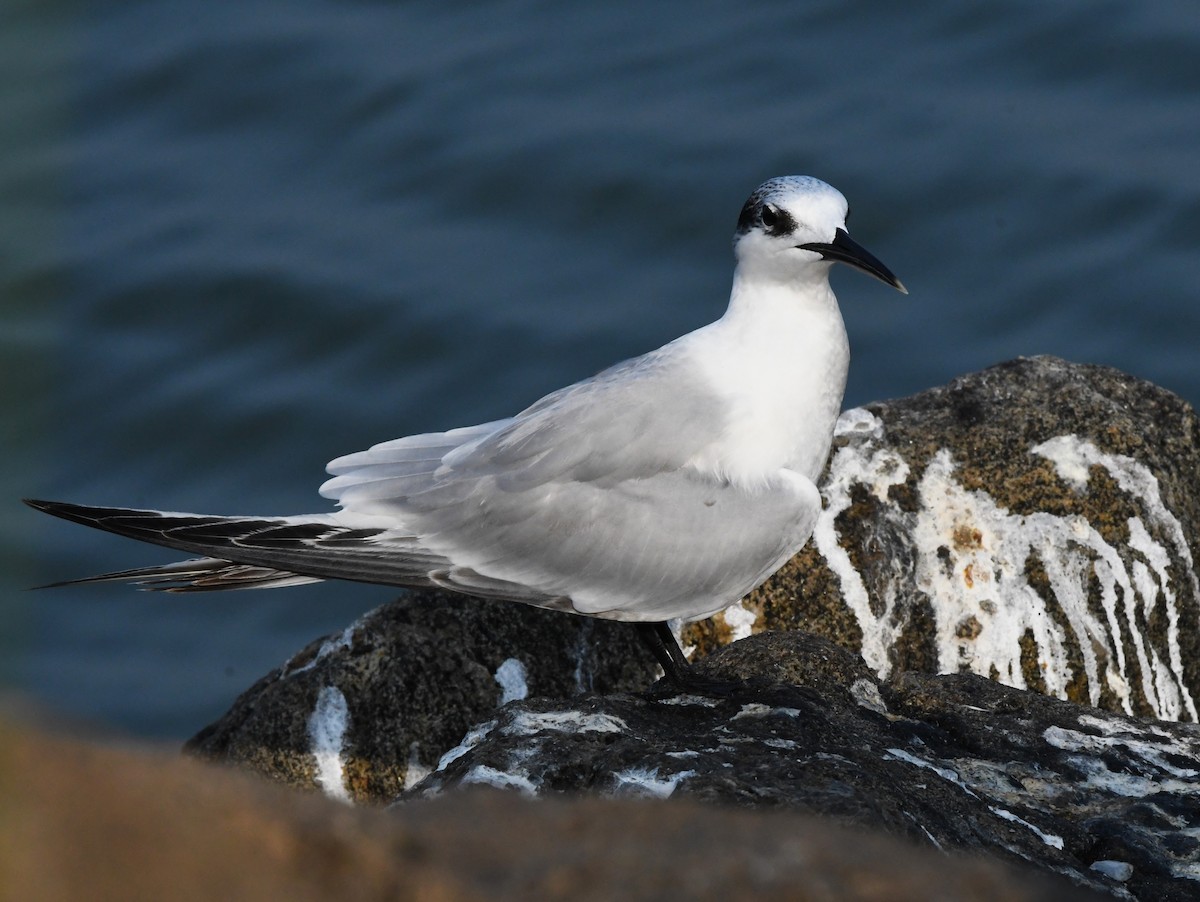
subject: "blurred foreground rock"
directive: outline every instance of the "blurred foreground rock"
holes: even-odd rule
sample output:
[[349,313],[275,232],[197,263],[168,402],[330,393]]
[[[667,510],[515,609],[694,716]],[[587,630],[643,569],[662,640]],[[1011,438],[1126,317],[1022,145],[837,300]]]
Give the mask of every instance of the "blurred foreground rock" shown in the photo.
[[136,902],[140,900],[380,900],[611,900],[692,899],[860,902],[904,899],[1009,902],[1071,902],[1095,897],[1062,883],[1021,873],[982,858],[951,857],[885,837],[853,833],[795,814],[720,809],[696,804],[601,799],[541,800],[483,790],[414,803],[389,811],[357,809],[311,794],[294,793],[232,771],[161,752],[53,737],[0,718],[0,899],[39,902]]

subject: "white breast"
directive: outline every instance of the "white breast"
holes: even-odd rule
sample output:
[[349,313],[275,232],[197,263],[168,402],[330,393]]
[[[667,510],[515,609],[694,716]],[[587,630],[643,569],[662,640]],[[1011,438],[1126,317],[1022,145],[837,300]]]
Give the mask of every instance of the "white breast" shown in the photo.
[[799,472],[815,482],[827,458],[834,426],[841,406],[849,362],[848,340],[835,297],[826,284],[801,291],[788,285],[743,285],[736,279],[728,313],[720,320],[688,337],[695,341],[691,351],[713,390],[726,400],[730,414],[724,432],[691,461],[698,468],[747,485],[764,484],[783,469]]

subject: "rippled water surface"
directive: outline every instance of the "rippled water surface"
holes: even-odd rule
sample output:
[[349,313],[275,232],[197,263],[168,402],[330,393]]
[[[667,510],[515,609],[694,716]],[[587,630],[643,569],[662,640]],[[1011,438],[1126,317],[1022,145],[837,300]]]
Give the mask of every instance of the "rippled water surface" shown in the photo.
[[327,459],[387,438],[508,415],[550,390],[710,321],[723,311],[731,271],[730,232],[746,193],[772,174],[813,173],[838,186],[852,201],[854,236],[889,264],[912,290],[907,299],[845,269],[834,275],[854,350],[847,404],[908,394],[1014,356],[1042,353],[1117,366],[1200,402],[1196,284],[1200,271],[1200,16],[1193,3],[710,3],[577,6],[544,2],[444,3],[195,2],[59,4],[10,2],[0,6],[0,342],[5,517],[0,520],[0,650],[4,679],[60,709],[148,736],[185,737],[222,712],[238,692],[304,644],[391,597],[389,589],[341,585],[178,599],[107,586],[24,592],[35,583],[170,559],[169,553],[50,520],[18,505],[22,495],[222,513],[288,513],[325,508],[316,492]]

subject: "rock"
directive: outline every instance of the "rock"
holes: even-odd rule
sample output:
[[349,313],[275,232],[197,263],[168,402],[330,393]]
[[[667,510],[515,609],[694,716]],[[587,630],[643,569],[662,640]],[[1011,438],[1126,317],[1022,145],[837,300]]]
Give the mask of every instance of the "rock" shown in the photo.
[[703,653],[752,630],[811,629],[859,652],[880,677],[902,671],[976,673],[1016,687],[1138,716],[1196,721],[1200,678],[1200,590],[1192,550],[1200,540],[1200,423],[1193,408],[1170,392],[1112,369],[1041,357],[1012,361],[908,398],[869,405],[843,414],[822,486],[825,509],[808,547],[743,603],[684,633]]
[[787,813],[716,809],[694,803],[599,799],[529,800],[514,794],[478,791],[407,804],[392,811],[358,809],[310,794],[294,793],[242,774],[160,751],[53,736],[0,716],[0,865],[4,899],[111,901],[136,899],[343,900],[423,899],[444,902],[499,900],[721,899],[727,902],[774,899],[863,902],[905,899],[1004,900],[1008,902],[1072,902],[1096,897],[1058,881],[1038,878],[981,858],[951,857],[883,837],[835,829],[822,821]]
[[390,799],[427,773],[446,749],[456,746],[470,727],[491,716],[507,691],[497,679],[506,680],[510,698],[531,694],[559,696],[592,690],[602,692],[643,688],[653,679],[655,665],[631,629],[622,625],[514,605],[480,601],[437,592],[414,593],[369,613],[339,635],[316,641],[244,692],[226,715],[191,739],[185,748],[200,757],[241,765],[295,787],[331,786],[322,765],[347,750],[334,788],[355,800]]
[[[752,633],[761,634],[701,662],[715,678],[754,677],[752,685],[721,701],[627,694],[649,684],[654,667],[627,626],[425,592],[385,605],[339,635],[316,643],[246,692],[225,717],[189,742],[191,751],[347,800],[377,802],[483,782],[532,793],[654,794],[806,811],[948,849],[971,849],[1027,862],[1128,899],[1194,898],[1200,881],[1196,726],[1196,696],[1200,689],[1200,595],[1191,550],[1200,532],[1196,414],[1166,391],[1110,369],[1038,358],[1013,361],[912,397],[846,412],[822,486],[826,507],[810,545],[743,603],[683,633],[700,657]],[[843,647],[798,633],[810,628]]]
[[[901,400],[846,412],[822,486],[826,507],[812,541],[792,562],[741,603],[683,633],[702,655],[754,630],[811,629],[859,653],[880,677],[903,671],[977,673],[1012,685],[1129,714],[1195,721],[1200,679],[1200,606],[1191,550],[1200,532],[1196,414],[1185,402],[1162,389],[1113,370],[1044,357],[1014,361]],[[244,693],[227,715],[194,738],[188,748],[206,757],[245,765],[294,785],[313,787],[322,778],[313,749],[344,747],[353,764],[346,790],[353,799],[387,798],[418,779],[503,697],[496,674],[537,695],[642,688],[654,673],[651,661],[625,626],[426,591],[384,606],[338,635],[314,644]]]
[[795,632],[759,634],[720,650],[698,666],[708,677],[749,681],[719,700],[672,693],[589,695],[574,699],[529,699],[509,704],[444,758],[440,767],[404,796],[433,796],[480,783],[541,797],[568,794],[682,799],[821,815],[843,826],[872,830],[945,851],[986,852],[1125,899],[1184,900],[1200,896],[1200,727],[1190,724],[1152,723],[1018,690],[972,675],[901,674],[881,685],[857,656],[820,637]]

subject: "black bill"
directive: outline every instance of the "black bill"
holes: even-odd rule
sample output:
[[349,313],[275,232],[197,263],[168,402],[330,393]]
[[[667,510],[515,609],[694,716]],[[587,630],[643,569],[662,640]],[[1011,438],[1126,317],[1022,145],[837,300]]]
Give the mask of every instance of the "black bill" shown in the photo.
[[821,254],[824,259],[846,263],[871,275],[905,294],[909,293],[906,288],[882,262],[851,238],[845,230],[838,228],[832,243],[809,243],[797,246],[801,249],[812,251]]

